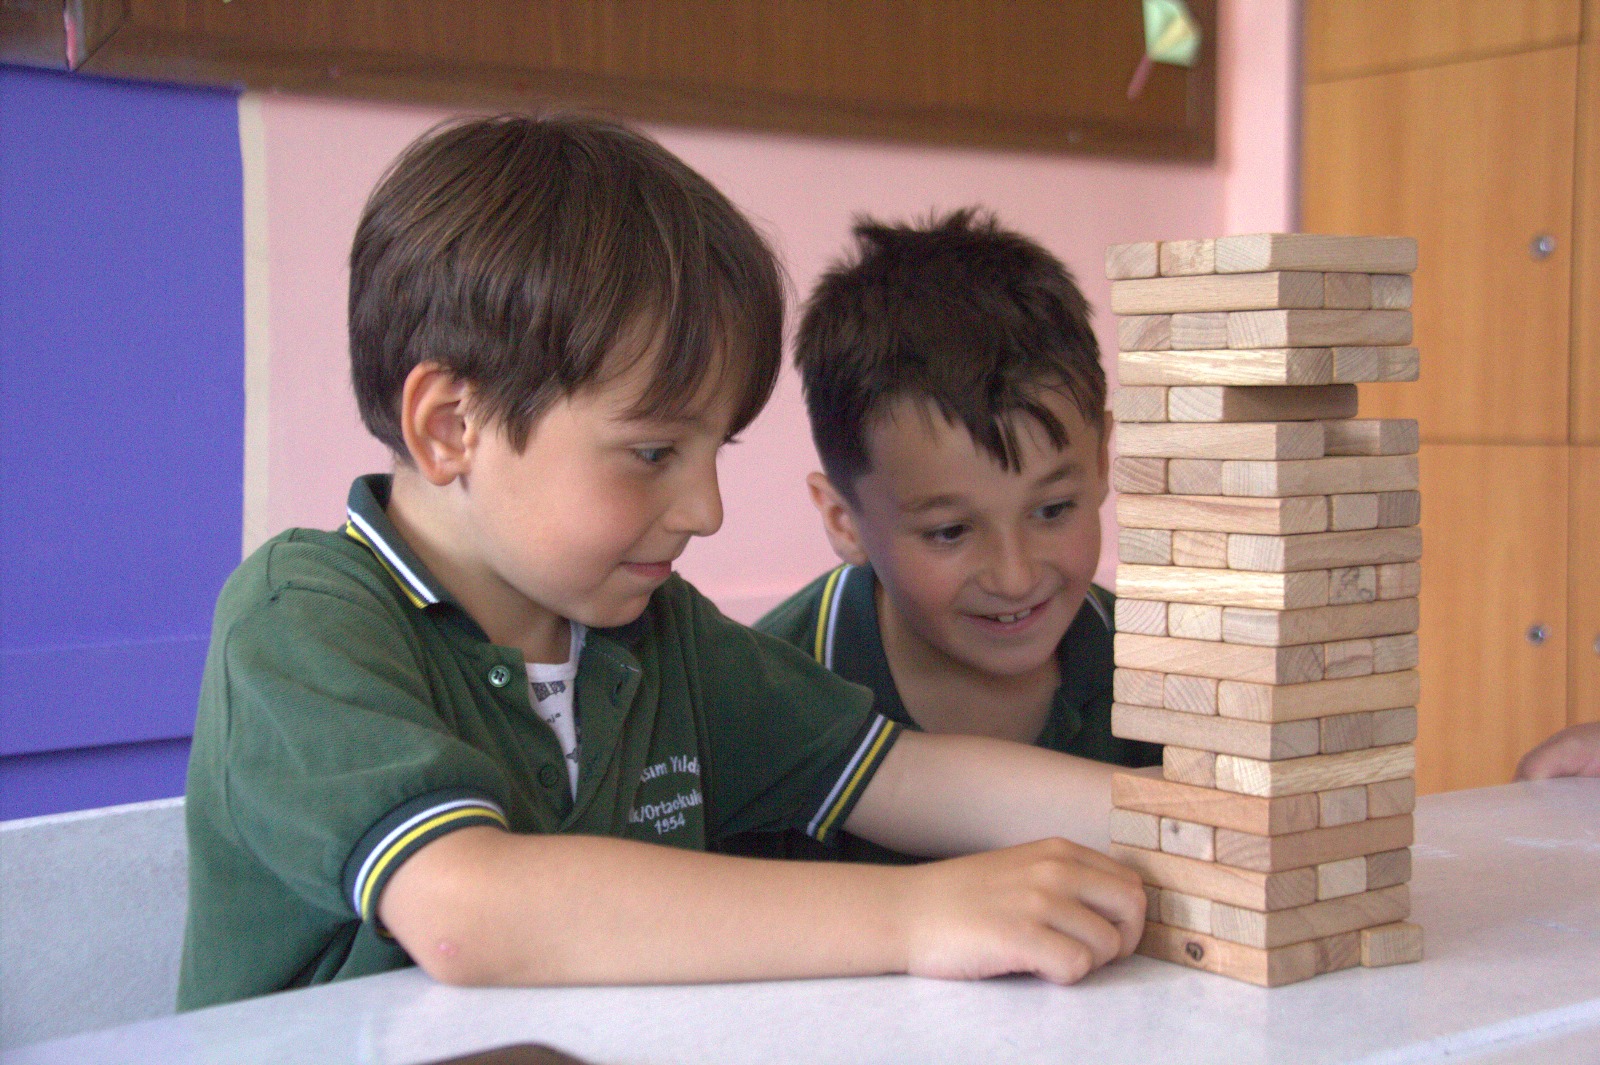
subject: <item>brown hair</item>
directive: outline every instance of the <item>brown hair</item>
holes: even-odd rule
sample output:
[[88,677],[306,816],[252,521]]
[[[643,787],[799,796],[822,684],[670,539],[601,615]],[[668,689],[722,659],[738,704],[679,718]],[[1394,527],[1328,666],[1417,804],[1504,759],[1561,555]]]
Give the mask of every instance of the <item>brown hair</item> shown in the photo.
[[[349,327],[354,390],[366,428],[404,459],[407,454],[398,419],[404,379],[417,364],[433,361],[474,386],[480,409],[502,424],[514,448],[523,449],[537,417],[556,399],[611,378],[648,354],[656,358],[655,375],[634,412],[643,417],[680,415],[708,382],[738,390],[733,431],[746,427],[769,399],[781,362],[783,282],[768,244],[718,190],[654,141],[621,125],[586,117],[504,115],[447,122],[413,143],[387,170],[368,200],[352,246]],[[643,328],[654,344],[627,344]]]

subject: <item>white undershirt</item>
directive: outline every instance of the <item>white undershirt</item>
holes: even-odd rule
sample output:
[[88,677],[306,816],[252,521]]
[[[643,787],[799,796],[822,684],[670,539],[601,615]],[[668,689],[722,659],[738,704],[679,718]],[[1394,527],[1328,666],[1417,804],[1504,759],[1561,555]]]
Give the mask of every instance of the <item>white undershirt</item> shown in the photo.
[[526,662],[531,704],[536,713],[552,730],[557,738],[566,762],[571,792],[576,797],[579,769],[579,733],[573,696],[578,663],[586,635],[586,626],[569,620],[571,639],[567,661],[558,664]]

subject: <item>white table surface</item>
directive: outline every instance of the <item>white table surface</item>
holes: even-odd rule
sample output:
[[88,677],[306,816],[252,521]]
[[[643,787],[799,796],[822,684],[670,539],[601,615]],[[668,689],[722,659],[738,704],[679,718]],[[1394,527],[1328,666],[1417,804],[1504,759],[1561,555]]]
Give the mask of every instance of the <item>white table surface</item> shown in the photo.
[[959,984],[901,977],[686,987],[510,990],[454,990],[410,969],[37,1044],[3,1055],[6,1065],[82,1062],[413,1065],[518,1041],[545,1042],[597,1063],[958,1062],[1259,1063],[1561,1062],[1600,1062],[1600,780],[1563,780],[1425,797],[1418,805],[1412,918],[1425,927],[1427,957],[1421,964],[1345,971],[1272,991],[1135,956],[1066,989],[1023,977]]

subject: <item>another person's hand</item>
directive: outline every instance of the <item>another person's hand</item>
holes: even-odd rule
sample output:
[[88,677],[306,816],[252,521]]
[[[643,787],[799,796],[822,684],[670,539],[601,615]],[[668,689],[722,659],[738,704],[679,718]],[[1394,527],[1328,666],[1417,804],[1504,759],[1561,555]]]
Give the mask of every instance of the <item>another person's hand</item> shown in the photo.
[[1572,726],[1555,734],[1527,753],[1520,762],[1516,774],[1516,780],[1535,780],[1572,776],[1600,777],[1600,721]]

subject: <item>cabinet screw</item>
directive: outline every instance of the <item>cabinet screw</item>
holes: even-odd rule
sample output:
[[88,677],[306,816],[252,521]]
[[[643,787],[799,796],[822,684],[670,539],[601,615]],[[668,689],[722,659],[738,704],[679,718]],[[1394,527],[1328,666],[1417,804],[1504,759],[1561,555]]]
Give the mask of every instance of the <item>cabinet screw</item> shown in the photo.
[[1556,241],[1554,237],[1548,234],[1540,234],[1533,239],[1530,246],[1530,255],[1536,261],[1542,261],[1550,257],[1556,249]]
[[1526,638],[1531,645],[1541,646],[1548,640],[1550,633],[1548,627],[1542,623],[1533,623],[1526,632]]

